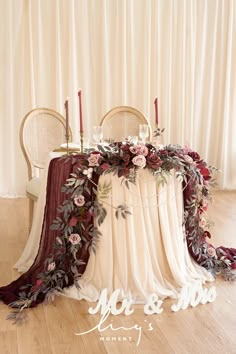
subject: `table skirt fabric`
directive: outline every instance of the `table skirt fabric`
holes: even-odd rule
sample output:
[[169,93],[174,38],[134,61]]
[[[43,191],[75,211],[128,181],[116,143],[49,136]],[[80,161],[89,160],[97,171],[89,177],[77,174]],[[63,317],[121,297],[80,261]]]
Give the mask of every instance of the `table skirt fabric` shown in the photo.
[[[177,180],[174,174],[169,176],[166,184],[162,185],[159,180],[148,171],[143,169],[138,172],[136,184],[129,183],[129,188],[121,184],[121,179],[111,174],[100,176],[99,183],[102,188],[104,183],[111,186],[111,190],[104,203],[107,213],[105,220],[99,228],[102,234],[97,245],[96,253],[91,252],[86,269],[79,281],[80,290],[74,285],[64,290],[64,295],[78,299],[85,299],[92,302],[98,300],[102,290],[106,288],[110,296],[115,289],[120,289],[120,299],[131,296],[134,303],[145,303],[149,295],[154,293],[161,299],[168,297],[178,298],[183,287],[196,283],[202,284],[213,279],[212,275],[194,261],[189,254],[185,237],[185,232],[183,224],[183,198],[182,183]],[[125,205],[130,212],[125,219],[120,215],[117,220],[115,213],[115,208],[120,205]]]

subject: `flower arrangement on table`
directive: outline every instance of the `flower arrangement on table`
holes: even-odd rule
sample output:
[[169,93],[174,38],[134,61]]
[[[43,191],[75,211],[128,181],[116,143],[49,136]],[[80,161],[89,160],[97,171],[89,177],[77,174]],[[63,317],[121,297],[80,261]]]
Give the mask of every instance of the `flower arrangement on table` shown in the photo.
[[[209,166],[200,158],[199,154],[186,147],[185,148],[175,145],[169,145],[159,149],[152,145],[139,143],[135,145],[128,141],[123,143],[114,143],[108,146],[98,146],[97,150],[90,149],[84,156],[80,165],[66,182],[62,189],[66,196],[65,201],[58,207],[58,215],[51,226],[51,230],[57,230],[60,234],[56,239],[53,252],[45,262],[45,271],[39,274],[37,282],[29,287],[26,292],[24,288],[19,295],[19,300],[13,302],[10,306],[18,308],[18,312],[11,314],[9,318],[20,319],[19,314],[23,308],[32,306],[39,295],[43,295],[48,302],[68,284],[68,275],[62,266],[66,257],[70,260],[69,268],[74,280],[74,284],[79,287],[78,279],[81,275],[78,268],[85,263],[78,256],[81,246],[96,251],[96,245],[101,235],[100,230],[90,221],[95,215],[99,227],[106,217],[105,199],[109,193],[111,188],[109,184],[99,185],[98,181],[100,176],[107,173],[112,173],[121,178],[125,186],[129,189],[129,183],[135,183],[138,169],[148,168],[152,174],[158,178],[158,182],[164,185],[174,169],[176,178],[183,182],[184,208],[184,220],[187,244],[190,253],[197,262],[215,275],[222,273],[227,279],[235,278],[236,259],[235,253],[223,247],[216,248],[207,241],[211,236],[208,228],[211,224],[206,221],[205,215],[210,196],[210,186],[214,183],[213,174],[216,169]],[[121,215],[124,219],[131,213],[125,205],[118,205],[115,209],[115,214],[117,218]],[[64,159],[73,158],[73,156],[65,156]]]

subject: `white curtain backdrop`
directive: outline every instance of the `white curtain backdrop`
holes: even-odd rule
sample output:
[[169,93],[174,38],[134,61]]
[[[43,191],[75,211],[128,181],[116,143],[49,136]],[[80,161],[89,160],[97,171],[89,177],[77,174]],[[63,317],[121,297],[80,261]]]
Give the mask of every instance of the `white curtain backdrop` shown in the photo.
[[0,173],[0,195],[7,196],[24,195],[24,188],[27,177],[26,166],[19,144],[19,126],[25,114],[33,108],[42,107],[52,108],[64,114],[64,100],[69,97],[70,123],[77,141],[79,126],[77,90],[82,88],[84,126],[86,135],[90,135],[91,127],[99,123],[103,115],[111,108],[117,105],[131,105],[142,111],[148,118],[154,128],[154,98],[158,95],[160,126],[165,128],[164,143],[188,144],[199,153],[210,164],[216,166],[222,171],[219,177],[220,188],[236,189],[236,0],[7,0],[0,0]]

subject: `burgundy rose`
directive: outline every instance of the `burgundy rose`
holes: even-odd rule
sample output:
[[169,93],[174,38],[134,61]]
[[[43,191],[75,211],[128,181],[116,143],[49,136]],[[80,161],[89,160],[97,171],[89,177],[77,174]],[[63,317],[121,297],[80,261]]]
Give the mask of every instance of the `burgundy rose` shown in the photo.
[[129,151],[130,146],[127,144],[123,144],[120,146],[120,150],[125,151]]
[[212,178],[211,177],[209,169],[205,168],[201,169],[200,168],[200,172],[205,180]]
[[200,160],[200,156],[197,152],[191,151],[189,151],[188,154],[191,158],[192,157],[193,160],[195,161],[199,161]]
[[78,221],[78,218],[74,216],[73,215],[69,222],[69,226],[71,226],[72,227],[76,225]]
[[163,149],[162,149],[158,151],[158,153],[160,156],[167,157],[168,155],[168,151],[167,151]]
[[200,168],[200,172],[204,180],[208,180],[212,177],[211,176],[209,169],[204,167],[205,168]]
[[107,163],[103,163],[100,167],[104,170],[108,170],[111,166]]
[[123,154],[122,158],[125,163],[126,166],[129,162],[130,161],[130,157],[129,153],[124,153],[124,156]]
[[36,283],[36,287],[39,287],[43,282],[43,280],[41,279],[37,279]]
[[130,173],[130,169],[127,167],[125,168],[120,168],[118,171],[118,175],[119,179],[121,177],[129,178],[128,177]]
[[201,162],[197,163],[197,167],[200,171],[201,175],[203,176],[204,180],[208,180],[212,177],[211,176],[209,169],[205,166],[207,166],[205,162],[203,161],[199,161]]
[[41,285],[43,284],[43,280],[41,279],[37,279],[36,283],[35,284],[32,288],[31,290],[34,292],[36,292]]
[[115,156],[115,154],[112,156],[111,157],[109,160],[109,162],[113,167],[113,165],[117,165],[120,164],[121,157],[120,159],[120,157],[117,153]]
[[162,165],[162,161],[159,156],[155,153],[150,153],[152,154],[148,155],[146,161],[147,159],[147,165],[148,167],[153,169],[156,170]]
[[209,231],[204,231],[204,236],[205,238],[209,238],[210,240],[211,236],[211,235]]
[[84,211],[78,218],[79,221],[86,223],[90,222],[90,221],[92,217],[91,212],[89,211]]

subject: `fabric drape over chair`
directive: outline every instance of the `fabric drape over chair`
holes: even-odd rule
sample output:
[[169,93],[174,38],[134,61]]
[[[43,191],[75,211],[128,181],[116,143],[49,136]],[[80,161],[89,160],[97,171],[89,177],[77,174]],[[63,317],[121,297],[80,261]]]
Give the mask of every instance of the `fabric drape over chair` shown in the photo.
[[[36,247],[39,246],[36,257],[29,269],[17,279],[10,284],[11,285],[1,287],[0,292],[0,299],[8,304],[18,299],[19,288],[25,284],[33,284],[37,282],[38,274],[45,271],[46,266],[44,262],[45,258],[54,252],[53,245],[59,232],[50,230],[50,226],[57,215],[57,207],[64,201],[64,193],[59,193],[68,176],[76,170],[80,162],[79,156],[76,161],[69,159],[66,163],[64,160],[56,159],[50,162],[48,177],[48,183],[46,201],[43,218],[43,227],[41,224],[40,241]],[[84,270],[89,256],[88,249],[84,247],[80,252],[81,258],[84,260],[85,264],[80,266],[79,269],[82,274]],[[63,269],[68,273],[68,284],[73,284],[73,277],[69,269],[68,270],[70,261],[68,258],[63,264]],[[34,306],[38,303],[42,302],[44,298],[43,293],[32,306]]]
[[[30,199],[30,223],[31,225],[33,214],[33,206],[35,201],[37,201],[39,195],[43,171],[48,160],[49,152],[58,147],[65,141],[65,128],[66,124],[65,120],[61,114],[51,109],[45,108],[36,108],[26,114],[21,124],[20,131],[20,143],[27,164],[28,172],[28,182],[26,186],[26,194]],[[69,141],[72,141],[72,131],[69,129],[70,134]]]

